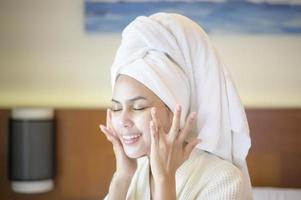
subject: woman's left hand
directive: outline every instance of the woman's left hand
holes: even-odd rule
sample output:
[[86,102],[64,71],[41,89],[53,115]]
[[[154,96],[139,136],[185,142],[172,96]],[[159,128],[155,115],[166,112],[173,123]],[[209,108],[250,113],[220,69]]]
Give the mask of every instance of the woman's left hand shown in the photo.
[[151,140],[150,161],[150,166],[153,178],[155,182],[158,181],[174,180],[176,171],[181,165],[185,161],[188,159],[193,149],[200,141],[200,140],[196,138],[187,143],[185,140],[186,136],[190,133],[193,127],[193,123],[195,118],[195,112],[191,113],[188,118],[183,129],[180,129],[180,123],[181,109],[180,105],[177,105],[175,113],[174,113],[171,127],[168,133],[164,132],[163,128],[159,120],[156,112],[156,108],[152,108],[151,111],[152,120],[150,123]]

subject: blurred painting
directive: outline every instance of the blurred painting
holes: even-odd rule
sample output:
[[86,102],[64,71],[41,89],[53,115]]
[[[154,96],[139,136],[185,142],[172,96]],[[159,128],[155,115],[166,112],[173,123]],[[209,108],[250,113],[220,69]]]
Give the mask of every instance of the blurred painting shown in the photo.
[[301,34],[301,0],[179,0],[125,0],[121,1],[109,0],[84,0],[84,13],[85,17],[84,22],[85,31],[89,33],[119,32],[131,21],[138,16],[143,15],[148,16],[156,12],[173,12],[185,15],[200,24],[208,34]]

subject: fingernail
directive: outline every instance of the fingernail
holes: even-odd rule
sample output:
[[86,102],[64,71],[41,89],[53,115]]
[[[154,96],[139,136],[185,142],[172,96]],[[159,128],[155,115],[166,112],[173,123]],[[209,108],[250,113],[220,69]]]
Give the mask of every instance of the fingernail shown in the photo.
[[190,116],[192,120],[194,120],[196,116],[196,112],[192,112]]
[[106,127],[103,125],[99,125],[100,130],[103,132],[103,131]]
[[179,111],[181,110],[181,108],[180,104],[177,104],[176,106],[176,110]]

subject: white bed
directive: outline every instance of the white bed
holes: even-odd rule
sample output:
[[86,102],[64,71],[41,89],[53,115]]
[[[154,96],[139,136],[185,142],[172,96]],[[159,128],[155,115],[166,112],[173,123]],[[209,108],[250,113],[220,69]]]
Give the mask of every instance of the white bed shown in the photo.
[[285,188],[267,187],[253,187],[253,199],[256,200],[301,200],[301,189],[289,188]]

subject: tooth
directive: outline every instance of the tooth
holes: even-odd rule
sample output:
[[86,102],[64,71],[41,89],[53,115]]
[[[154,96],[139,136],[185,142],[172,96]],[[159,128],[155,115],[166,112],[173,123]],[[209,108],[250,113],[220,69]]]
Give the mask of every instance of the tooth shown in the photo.
[[123,136],[124,139],[128,140],[136,138],[140,136],[141,135],[131,135],[129,136]]

